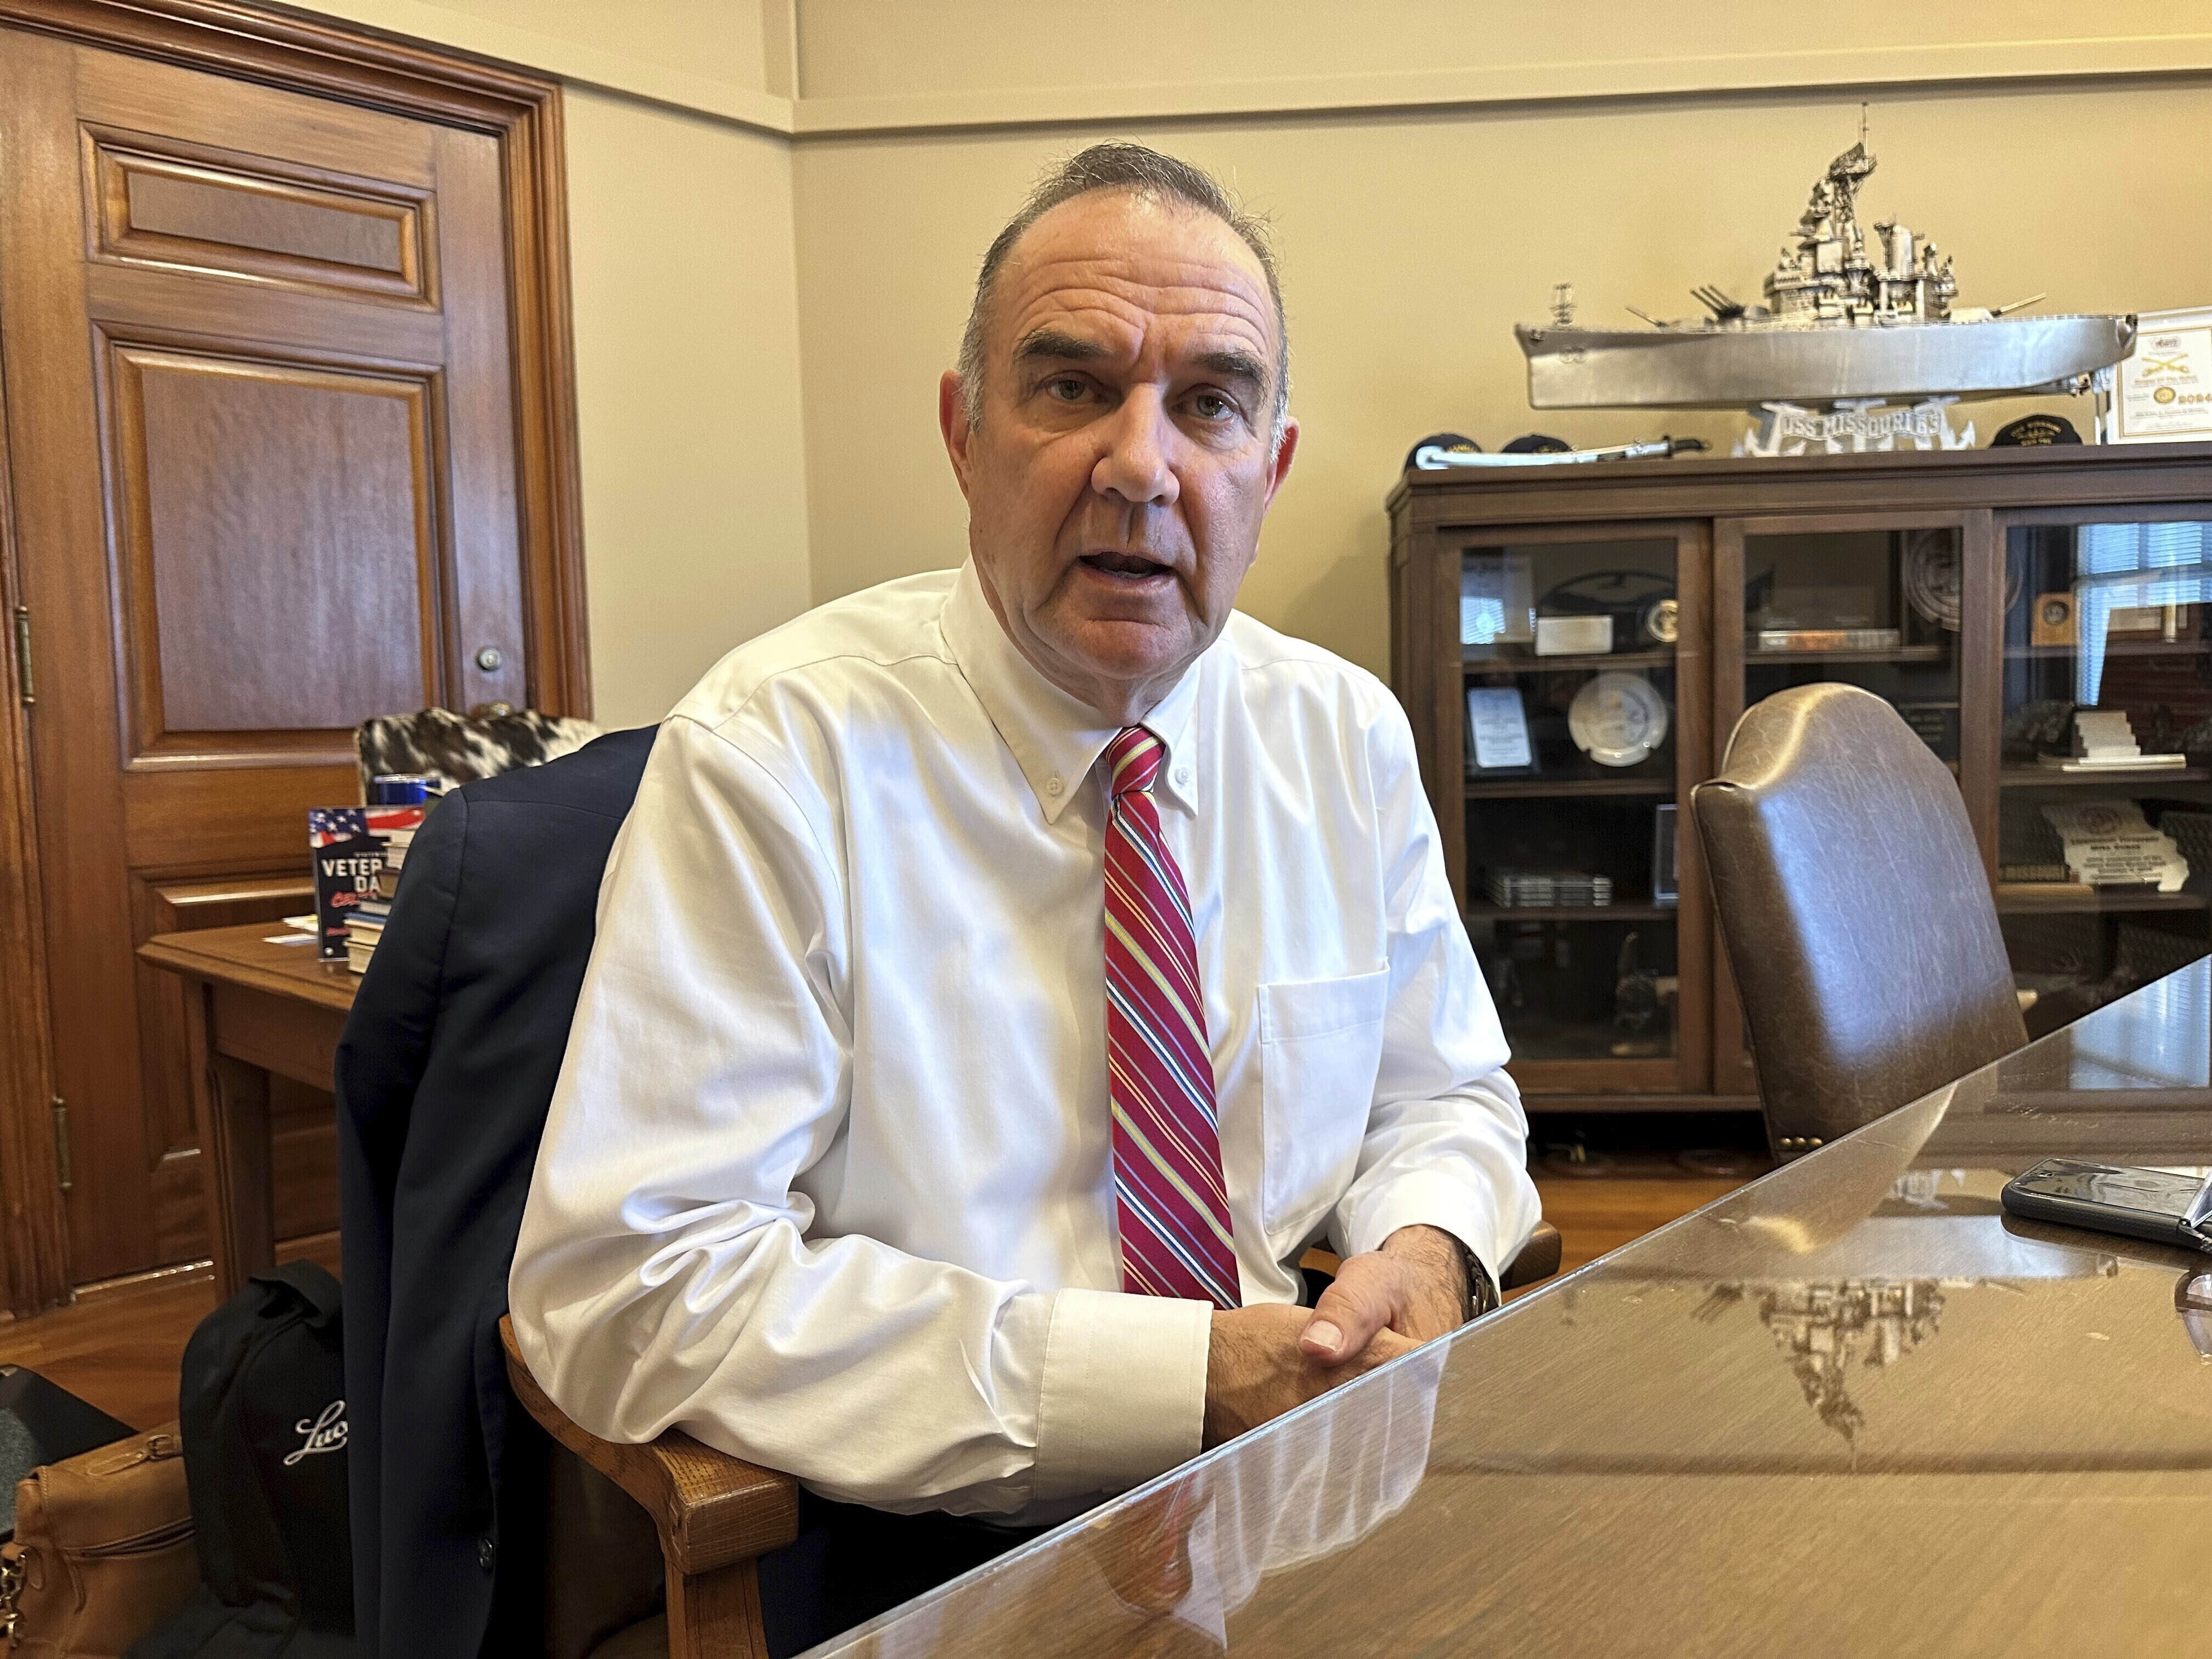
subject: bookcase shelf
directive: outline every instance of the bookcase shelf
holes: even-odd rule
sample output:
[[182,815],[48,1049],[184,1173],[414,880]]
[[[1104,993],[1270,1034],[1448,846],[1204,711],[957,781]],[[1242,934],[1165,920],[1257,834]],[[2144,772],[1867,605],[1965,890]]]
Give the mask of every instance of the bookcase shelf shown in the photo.
[[2076,914],[2205,911],[2209,900],[2203,893],[2166,893],[2107,890],[2087,893],[2061,893],[2034,895],[2015,892],[2000,893],[1996,902],[2000,915]]
[[1612,779],[1548,779],[1540,776],[1505,779],[1468,779],[1465,787],[1467,799],[1480,799],[1585,796],[1673,798],[1676,788],[1673,780],[1648,778]]
[[2069,772],[2039,766],[2005,766],[1998,781],[2004,788],[2094,786],[2126,792],[2133,783],[2172,784],[2212,781],[2212,769],[2199,767],[2119,769],[2100,772]]
[[1571,672],[1674,666],[1677,657],[1672,649],[1664,651],[1517,657],[1462,657],[1463,665],[1467,674],[1513,674]]
[[1673,921],[1676,916],[1679,906],[1662,906],[1647,903],[1617,903],[1603,906],[1554,906],[1549,907],[1503,906],[1487,902],[1471,902],[1464,912],[1469,921],[1514,921],[1553,922],[1569,921]]
[[[1391,679],[1413,724],[1450,880],[1518,1042],[1513,1068],[1530,1110],[1737,1110],[1757,1096],[1740,1006],[1704,885],[1688,793],[1717,770],[1741,709],[1784,682],[1854,682],[1900,706],[1955,778],[1993,885],[2002,839],[2046,840],[2038,809],[2106,795],[2145,802],[2154,819],[2173,800],[2211,802],[2212,764],[2132,773],[2067,775],[2005,758],[2006,715],[2075,696],[2078,647],[2032,643],[2036,599],[2067,588],[2083,568],[2082,526],[2212,525],[2212,444],[1700,459],[1483,473],[1407,473],[1390,493]],[[1580,757],[1559,757],[1559,720],[1587,678],[1610,671],[1644,677],[1668,708],[1665,744],[1630,777],[1468,776],[1465,697],[1478,686],[1516,689],[1545,762],[1584,771]],[[2048,981],[2060,961],[2081,957],[2084,981],[2212,943],[2212,904],[2199,894],[2006,896],[2000,905],[2016,970]],[[1473,654],[1459,636],[1461,603],[1472,574],[1482,596],[1556,616],[1599,605],[1628,618],[1672,596],[1678,635],[1671,650],[1619,628],[1622,652],[1564,656]],[[2212,715],[2212,642],[2199,638],[2201,617],[2177,639],[2107,636],[2099,706],[2126,708],[2147,744],[2152,710],[2165,705],[2176,732]],[[1524,909],[1483,902],[1486,867],[1504,864],[1608,873],[1620,893],[1644,895],[1671,802],[1680,904]],[[1761,651],[1756,633],[1763,617],[1863,615],[1899,633],[1897,647],[1878,650]],[[1664,1053],[1652,1053],[1620,1018],[1644,981],[1666,984]],[[2029,1020],[2037,1034],[2086,1000],[2046,996]],[[1496,924],[1517,920],[1577,925],[1519,931]]]

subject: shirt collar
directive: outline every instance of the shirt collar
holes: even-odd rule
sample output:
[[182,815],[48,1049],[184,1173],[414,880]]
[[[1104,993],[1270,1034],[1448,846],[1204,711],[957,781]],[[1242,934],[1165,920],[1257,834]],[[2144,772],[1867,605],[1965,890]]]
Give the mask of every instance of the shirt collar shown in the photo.
[[[944,608],[940,626],[953,658],[1025,776],[1048,823],[1055,823],[1121,728],[1102,724],[1098,712],[1043,678],[1014,647],[990,606],[972,561],[963,564]],[[1155,799],[1197,814],[1201,762],[1196,751],[1194,712],[1202,653],[1143,722],[1167,748],[1167,759],[1152,789]]]

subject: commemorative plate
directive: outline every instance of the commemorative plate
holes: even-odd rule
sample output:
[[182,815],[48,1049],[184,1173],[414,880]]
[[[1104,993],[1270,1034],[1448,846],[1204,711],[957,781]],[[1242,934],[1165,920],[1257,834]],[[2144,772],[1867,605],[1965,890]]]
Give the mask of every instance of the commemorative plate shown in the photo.
[[1648,758],[1666,738],[1669,714],[1664,700],[1649,681],[1636,674],[1618,671],[1598,673],[1578,691],[1568,711],[1569,732],[1578,747],[1593,760],[1611,767],[1631,767]]

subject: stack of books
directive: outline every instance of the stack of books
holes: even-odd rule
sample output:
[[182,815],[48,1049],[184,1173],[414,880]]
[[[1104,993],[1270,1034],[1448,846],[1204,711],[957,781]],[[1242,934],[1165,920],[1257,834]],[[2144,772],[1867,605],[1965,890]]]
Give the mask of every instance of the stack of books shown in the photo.
[[1503,908],[1601,908],[1611,905],[1613,884],[1609,877],[1568,870],[1542,870],[1496,866],[1487,872],[1486,891],[1491,902]]
[[347,963],[350,972],[358,975],[365,972],[390,913],[389,899],[363,900],[347,917],[345,926]]
[[413,828],[398,828],[386,832],[383,837],[385,842],[381,867],[376,878],[378,897],[387,906],[395,896],[401,871],[416,831]]
[[309,841],[316,886],[319,955],[332,962],[344,960],[355,973],[364,971],[387,919],[405,852],[426,813],[422,805],[410,804],[309,809]]

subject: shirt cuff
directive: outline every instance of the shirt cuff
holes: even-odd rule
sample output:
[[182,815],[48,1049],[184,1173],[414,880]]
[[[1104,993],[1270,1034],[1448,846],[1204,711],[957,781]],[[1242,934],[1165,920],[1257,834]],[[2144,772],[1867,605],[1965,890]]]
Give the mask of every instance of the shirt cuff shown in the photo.
[[1035,1498],[1048,1499],[1125,1491],[1197,1455],[1201,1451],[1212,1304],[1068,1287],[1055,1293],[1045,1351],[1035,1464]]
[[1500,1232],[1500,1221],[1490,1196],[1449,1176],[1428,1170],[1414,1170],[1365,1195],[1353,1213],[1341,1218],[1341,1241],[1346,1255],[1376,1249],[1399,1228],[1419,1224],[1437,1227],[1459,1239],[1488,1273],[1494,1285],[1503,1286],[1505,1268],[1528,1238],[1527,1231],[1508,1237]]

